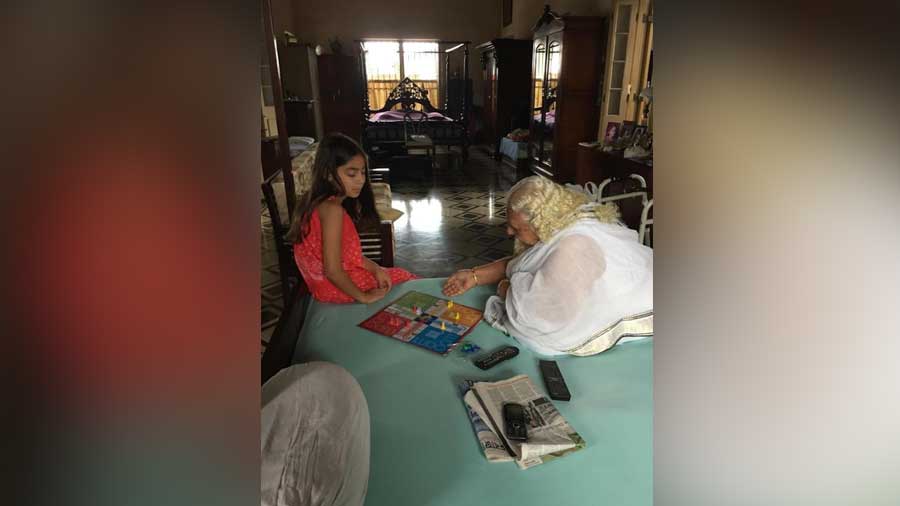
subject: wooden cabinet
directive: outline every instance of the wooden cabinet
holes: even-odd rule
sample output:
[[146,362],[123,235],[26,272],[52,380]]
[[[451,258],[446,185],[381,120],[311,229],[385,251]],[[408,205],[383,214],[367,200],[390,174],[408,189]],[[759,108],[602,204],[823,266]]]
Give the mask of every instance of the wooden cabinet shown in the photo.
[[560,16],[546,8],[535,28],[532,48],[531,113],[529,152],[533,172],[550,177],[558,182],[574,182],[575,168],[578,143],[596,139],[599,111],[597,98],[606,38],[606,20],[600,17]]
[[324,133],[341,132],[357,140],[361,139],[361,117],[360,108],[363,100],[360,88],[359,63],[355,56],[330,54],[319,56],[317,63],[319,94],[318,98],[321,108]]
[[483,124],[487,140],[493,146],[495,159],[499,157],[500,139],[515,128],[528,128],[529,122],[528,117],[530,93],[529,78],[531,74],[531,56],[532,40],[495,39],[478,46],[481,53],[483,80],[482,96],[483,100]]

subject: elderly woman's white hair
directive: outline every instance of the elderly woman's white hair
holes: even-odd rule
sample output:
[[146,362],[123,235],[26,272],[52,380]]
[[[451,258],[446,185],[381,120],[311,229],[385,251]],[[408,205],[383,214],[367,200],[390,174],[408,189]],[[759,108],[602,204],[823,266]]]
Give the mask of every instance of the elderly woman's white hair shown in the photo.
[[[599,204],[590,200],[587,195],[566,188],[545,177],[535,175],[523,179],[515,184],[508,192],[507,210],[521,213],[542,242],[546,242],[558,232],[581,219],[590,218],[607,223],[619,223],[619,210],[613,203]],[[515,254],[519,253],[528,247],[515,240]]]

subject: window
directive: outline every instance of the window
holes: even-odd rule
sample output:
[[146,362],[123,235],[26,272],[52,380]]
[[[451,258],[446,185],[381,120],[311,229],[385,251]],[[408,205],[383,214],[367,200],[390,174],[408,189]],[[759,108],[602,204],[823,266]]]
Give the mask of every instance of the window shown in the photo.
[[368,41],[363,43],[365,54],[368,100],[371,110],[383,107],[390,92],[403,78],[408,77],[421,87],[428,91],[428,99],[434,107],[441,108],[439,77],[439,48],[437,42],[389,41]]

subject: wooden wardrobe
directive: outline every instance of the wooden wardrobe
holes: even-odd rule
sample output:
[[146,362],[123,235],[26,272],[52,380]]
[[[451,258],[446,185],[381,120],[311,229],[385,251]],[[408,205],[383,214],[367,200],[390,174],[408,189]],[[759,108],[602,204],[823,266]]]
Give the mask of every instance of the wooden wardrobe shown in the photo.
[[535,27],[532,48],[531,106],[531,122],[529,144],[529,155],[534,173],[549,177],[558,182],[574,182],[578,142],[596,140],[600,108],[597,102],[605,53],[607,23],[605,18],[581,16],[559,16],[547,7]]
[[516,128],[529,128],[529,112],[532,40],[495,39],[477,46],[480,51],[483,76],[483,121],[486,140],[492,145],[495,158],[499,158],[500,139]]
[[361,128],[360,106],[363,102],[362,92],[360,88],[359,63],[355,56],[347,55],[325,54],[318,57],[317,63],[319,91],[319,99],[324,127],[324,134],[332,132],[341,132],[357,140],[361,139]]

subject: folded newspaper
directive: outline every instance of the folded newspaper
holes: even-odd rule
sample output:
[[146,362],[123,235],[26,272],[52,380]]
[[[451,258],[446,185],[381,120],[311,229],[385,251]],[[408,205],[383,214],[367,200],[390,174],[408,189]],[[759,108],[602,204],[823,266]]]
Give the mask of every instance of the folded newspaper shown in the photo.
[[[475,382],[468,379],[459,385],[472,425],[486,458],[491,462],[514,460],[521,469],[532,467],[584,448],[586,443],[581,437],[566,421],[551,402],[534,385],[527,375],[519,375],[502,381],[494,382]],[[504,403],[519,403],[525,408],[528,427],[527,441],[521,442],[508,440],[503,429],[503,407]]]

